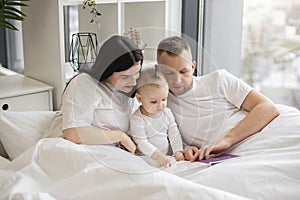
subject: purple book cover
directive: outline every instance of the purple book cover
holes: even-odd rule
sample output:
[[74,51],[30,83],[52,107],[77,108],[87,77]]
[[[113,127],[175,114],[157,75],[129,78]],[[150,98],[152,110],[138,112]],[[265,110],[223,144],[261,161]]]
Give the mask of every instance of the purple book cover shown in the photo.
[[216,164],[228,159],[239,157],[238,155],[228,154],[221,154],[219,155],[213,156],[206,160],[198,160],[198,162],[201,162],[213,165],[214,164]]

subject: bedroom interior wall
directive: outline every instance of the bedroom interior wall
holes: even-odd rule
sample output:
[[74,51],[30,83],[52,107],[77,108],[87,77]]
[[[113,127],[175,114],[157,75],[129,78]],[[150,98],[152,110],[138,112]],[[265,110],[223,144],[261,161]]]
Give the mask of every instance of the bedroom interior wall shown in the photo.
[[54,110],[59,110],[60,104],[61,94],[65,85],[65,75],[64,69],[61,65],[61,53],[59,31],[60,31],[59,16],[59,12],[62,12],[59,7],[59,1],[55,0],[31,0],[28,6],[23,8],[24,13],[27,15],[26,20],[23,21],[24,68],[24,73],[25,75],[50,85],[54,87],[53,94]]

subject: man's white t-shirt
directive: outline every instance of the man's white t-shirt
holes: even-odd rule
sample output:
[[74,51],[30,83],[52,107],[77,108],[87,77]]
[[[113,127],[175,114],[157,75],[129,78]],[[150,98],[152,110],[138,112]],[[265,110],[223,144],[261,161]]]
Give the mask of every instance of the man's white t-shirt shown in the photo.
[[99,128],[111,130],[120,130],[124,132],[127,132],[129,128],[129,122],[135,100],[114,89],[111,85],[104,83],[100,83],[89,75],[84,73],[81,73],[70,82],[63,95],[61,112],[63,116],[63,130],[68,128],[88,126],[95,126]]
[[174,115],[185,144],[200,147],[216,140],[224,135],[249,113],[241,109],[240,108],[245,98],[253,88],[226,71],[227,70],[219,70],[210,74],[199,77],[193,77],[193,85],[192,89],[182,95],[175,96],[170,93],[168,99],[168,106],[172,111]]
[[132,136],[133,140],[136,142],[138,150],[145,155],[151,157],[155,150],[160,150],[163,154],[167,155],[171,155],[178,151],[183,151],[183,145],[181,137],[176,123],[173,114],[169,108],[165,108],[161,114],[158,118],[153,118],[143,115],[140,111],[140,109],[137,109],[132,116],[130,122],[130,129],[128,134]]

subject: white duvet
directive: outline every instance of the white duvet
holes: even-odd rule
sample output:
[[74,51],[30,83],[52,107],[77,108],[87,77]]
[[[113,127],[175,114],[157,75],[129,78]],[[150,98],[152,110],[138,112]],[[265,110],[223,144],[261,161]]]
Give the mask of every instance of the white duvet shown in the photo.
[[82,145],[77,145],[60,138],[43,139],[33,148],[20,156],[1,170],[1,187],[0,194],[5,199],[112,199],[194,199],[199,197],[206,199],[241,199],[237,195],[194,183],[152,167],[143,160],[120,149],[110,146],[93,146],[89,147]]
[[300,113],[287,107],[281,107],[281,115],[259,133],[249,138],[231,149],[230,153],[242,155],[240,157],[209,167],[198,162],[193,163],[185,162],[174,162],[170,168],[158,169],[149,165],[145,160],[112,146],[97,145],[93,146],[77,145],[60,138],[46,138],[41,140],[34,146],[6,165],[0,172],[0,194],[2,199],[245,199],[300,199]]

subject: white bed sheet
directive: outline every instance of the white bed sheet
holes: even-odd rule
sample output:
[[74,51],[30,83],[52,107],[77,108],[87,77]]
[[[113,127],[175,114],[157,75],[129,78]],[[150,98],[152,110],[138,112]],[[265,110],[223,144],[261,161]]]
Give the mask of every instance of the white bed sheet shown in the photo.
[[259,133],[249,138],[230,149],[229,153],[242,155],[240,157],[209,167],[201,163],[174,162],[170,168],[158,169],[149,165],[140,157],[135,156],[115,147],[100,145],[91,146],[74,144],[60,138],[48,138],[40,140],[36,145],[9,163],[4,169],[0,170],[0,195],[6,199],[120,199],[244,199],[268,199],[273,200],[280,199],[300,199],[300,112],[289,107],[281,106],[280,110],[281,114]]

